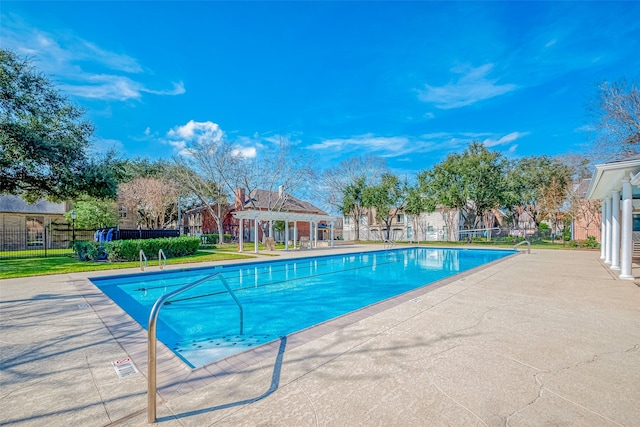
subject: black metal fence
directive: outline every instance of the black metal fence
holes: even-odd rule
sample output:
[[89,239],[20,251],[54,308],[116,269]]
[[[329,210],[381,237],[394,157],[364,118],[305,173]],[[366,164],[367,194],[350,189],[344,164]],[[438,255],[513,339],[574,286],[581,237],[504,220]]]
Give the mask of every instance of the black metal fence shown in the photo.
[[[8,259],[73,255],[73,241],[95,241],[96,230],[59,227],[47,227],[33,229],[0,229],[0,259]],[[114,227],[111,236],[111,240],[128,240],[147,239],[167,237],[177,237],[181,234],[177,230],[118,229]]]
[[8,229],[0,230],[0,259],[56,256],[73,254],[73,244],[74,240],[93,240],[95,230],[67,228],[47,227],[43,227],[39,229]]

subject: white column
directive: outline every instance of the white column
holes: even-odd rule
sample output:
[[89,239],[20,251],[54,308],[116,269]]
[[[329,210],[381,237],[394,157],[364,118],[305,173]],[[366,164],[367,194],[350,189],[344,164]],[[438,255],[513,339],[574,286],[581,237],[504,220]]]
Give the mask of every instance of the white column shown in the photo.
[[334,245],[334,223],[332,220],[331,225],[331,246],[333,249]]
[[298,237],[297,225],[297,221],[294,221],[294,228],[293,239],[293,243],[294,249],[293,247],[294,251],[296,248]]
[[612,235],[611,218],[612,208],[611,210],[612,200],[610,196],[609,198],[605,199],[606,209],[606,213],[605,226],[606,230],[605,239],[605,264],[611,264],[611,250],[612,246],[611,241]]
[[289,249],[289,221],[287,220],[285,220],[285,251],[288,251]]
[[606,203],[604,199],[601,202],[601,233],[600,240],[601,250],[601,254],[600,259],[604,260],[606,256],[606,246],[605,242],[606,238]]
[[632,187],[628,178],[622,180],[622,209],[621,232],[621,268],[620,279],[629,280],[633,280],[631,265],[632,265],[632,214],[633,210],[632,201]]
[[309,221],[309,250],[312,250],[313,248],[313,222],[311,221]]
[[242,253],[243,251],[243,239],[244,229],[243,218],[241,218],[239,224],[239,252]]
[[258,253],[258,242],[259,238],[258,229],[258,220],[256,219],[254,219],[254,235],[255,233],[254,242],[254,252],[257,253]]
[[620,270],[620,191],[612,191],[612,221],[611,223],[612,233],[611,266],[611,270]]

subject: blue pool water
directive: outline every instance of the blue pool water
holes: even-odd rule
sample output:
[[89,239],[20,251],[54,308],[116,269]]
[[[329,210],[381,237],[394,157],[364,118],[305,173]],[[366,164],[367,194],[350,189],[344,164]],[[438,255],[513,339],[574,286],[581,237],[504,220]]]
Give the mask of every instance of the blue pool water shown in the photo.
[[224,277],[244,308],[244,332],[240,335],[239,308],[220,280],[214,278],[174,298],[161,309],[157,327],[158,338],[191,366],[198,367],[364,307],[512,254],[512,250],[480,250],[424,248],[401,249],[266,262],[94,278],[89,279],[146,329],[151,308],[157,299],[167,293],[217,272]]

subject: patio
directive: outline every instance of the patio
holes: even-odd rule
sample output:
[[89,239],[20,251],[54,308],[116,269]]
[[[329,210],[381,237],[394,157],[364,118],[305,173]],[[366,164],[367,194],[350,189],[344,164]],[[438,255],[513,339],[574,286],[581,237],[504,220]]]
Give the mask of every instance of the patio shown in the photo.
[[[159,375],[177,380],[172,384],[165,382],[158,398],[158,425],[170,426],[235,425],[556,425],[604,426],[637,425],[640,415],[640,289],[634,281],[621,280],[600,261],[600,252],[535,250],[530,254],[521,254],[399,299],[365,315],[341,321],[328,329],[316,328],[260,348],[258,354],[234,356],[212,369],[191,370],[175,363],[159,364]],[[14,426],[62,425],[66,426],[147,425],[146,364],[144,349],[146,334],[125,316],[105,306],[86,278],[106,273],[95,273],[0,280],[0,324],[2,328],[0,390],[0,424]],[[141,373],[119,379],[111,362],[130,356]],[[309,256],[371,249],[360,246],[299,252],[278,252],[283,256]],[[640,276],[640,267],[634,263],[633,275]]]

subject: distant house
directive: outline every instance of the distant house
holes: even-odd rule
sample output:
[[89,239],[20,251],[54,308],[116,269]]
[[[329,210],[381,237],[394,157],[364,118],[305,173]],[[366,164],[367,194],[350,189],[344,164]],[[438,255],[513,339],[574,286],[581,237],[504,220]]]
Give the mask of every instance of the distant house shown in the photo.
[[[49,248],[55,240],[51,233],[55,225],[67,228],[68,224],[64,216],[71,206],[69,202],[55,203],[44,200],[40,200],[30,205],[18,196],[10,195],[1,195],[0,200],[0,246],[2,250],[20,250],[32,247],[43,247],[46,241]],[[45,240],[45,229],[49,230],[49,236]]]
[[[278,193],[266,190],[254,190],[247,195],[244,189],[236,189],[234,196],[234,203],[221,206],[221,212],[224,212],[223,229],[224,234],[230,235],[235,239],[239,239],[240,233],[240,222],[232,216],[234,212],[251,210],[288,212],[306,214],[328,215],[323,211],[309,202],[297,198],[287,193],[282,188]],[[184,233],[190,235],[218,233],[218,227],[207,206],[201,206],[184,212],[182,221]],[[273,232],[273,237],[278,241],[282,241],[286,238],[290,240],[294,237],[292,228],[289,236],[284,236],[284,231],[273,230],[273,226],[258,229],[258,239],[262,240],[264,232],[270,228]],[[254,241],[255,235],[255,229],[246,220],[243,224],[243,241]],[[308,222],[298,222],[297,227],[298,237],[310,237],[310,226]],[[322,221],[318,226],[318,240],[329,240],[329,231]],[[215,211],[219,210],[217,205],[210,206]]]

